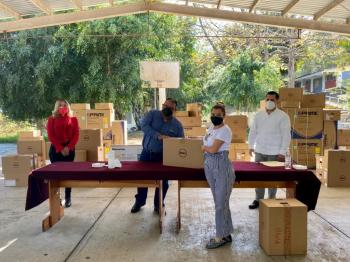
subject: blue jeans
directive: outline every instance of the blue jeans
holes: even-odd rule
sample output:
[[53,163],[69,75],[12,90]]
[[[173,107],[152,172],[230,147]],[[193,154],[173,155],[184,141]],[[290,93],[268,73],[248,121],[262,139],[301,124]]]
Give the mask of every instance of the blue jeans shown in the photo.
[[[141,153],[139,161],[152,162],[162,162],[163,158],[163,153],[156,153],[143,150]],[[148,188],[137,188],[137,193],[135,196],[137,205],[144,206],[146,203]],[[169,187],[169,183],[168,180],[163,180],[163,204],[167,192]],[[155,208],[159,208],[159,188],[156,188],[155,192],[154,201],[154,206]]]

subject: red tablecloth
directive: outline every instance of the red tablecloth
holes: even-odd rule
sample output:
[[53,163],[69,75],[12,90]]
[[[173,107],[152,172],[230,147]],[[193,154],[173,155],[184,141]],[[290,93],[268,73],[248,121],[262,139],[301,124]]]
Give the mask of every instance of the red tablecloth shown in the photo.
[[[206,180],[203,169],[197,169],[183,168],[164,166],[160,163],[135,161],[122,162],[122,168],[118,169],[98,168],[93,168],[90,162],[57,162],[33,171],[29,177],[26,206],[26,210],[30,209],[40,204],[48,198],[48,188],[45,179],[62,180],[165,180]],[[282,167],[267,167],[259,163],[236,161],[232,163],[236,176],[236,181],[298,181],[296,189],[296,198],[307,205],[309,210],[315,209],[320,188],[321,183],[311,171],[307,170],[287,170]]]

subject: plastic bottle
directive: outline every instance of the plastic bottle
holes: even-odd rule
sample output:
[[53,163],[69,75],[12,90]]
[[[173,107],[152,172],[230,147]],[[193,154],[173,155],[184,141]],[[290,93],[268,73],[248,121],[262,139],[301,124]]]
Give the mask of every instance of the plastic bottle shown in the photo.
[[285,169],[291,169],[292,167],[292,161],[290,151],[289,147],[285,155]]

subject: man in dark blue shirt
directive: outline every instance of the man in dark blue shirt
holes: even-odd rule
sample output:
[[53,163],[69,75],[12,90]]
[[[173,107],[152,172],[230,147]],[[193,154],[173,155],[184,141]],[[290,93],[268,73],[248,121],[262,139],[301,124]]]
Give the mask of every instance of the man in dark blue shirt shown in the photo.
[[[163,105],[163,110],[153,110],[147,113],[141,121],[141,129],[144,133],[143,143],[142,141],[143,149],[140,157],[140,161],[157,162],[161,162],[163,159],[163,139],[170,137],[184,137],[184,131],[182,125],[173,115],[176,110],[177,101],[170,98],[167,98]],[[141,207],[145,205],[148,191],[148,188],[138,188],[135,196],[136,200],[130,212],[135,213],[140,211]],[[154,199],[154,211],[159,213],[159,189],[156,188]],[[165,197],[169,186],[168,180],[163,180],[163,201]]]

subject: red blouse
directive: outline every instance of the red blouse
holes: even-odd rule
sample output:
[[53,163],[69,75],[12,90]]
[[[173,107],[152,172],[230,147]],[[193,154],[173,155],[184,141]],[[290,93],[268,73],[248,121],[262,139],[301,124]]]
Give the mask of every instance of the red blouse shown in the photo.
[[53,118],[52,116],[48,118],[47,129],[48,137],[50,141],[55,147],[57,153],[63,150],[65,144],[68,143],[67,147],[71,150],[74,150],[76,144],[77,144],[79,137],[79,127],[78,122],[76,117],[67,117],[69,116]]

